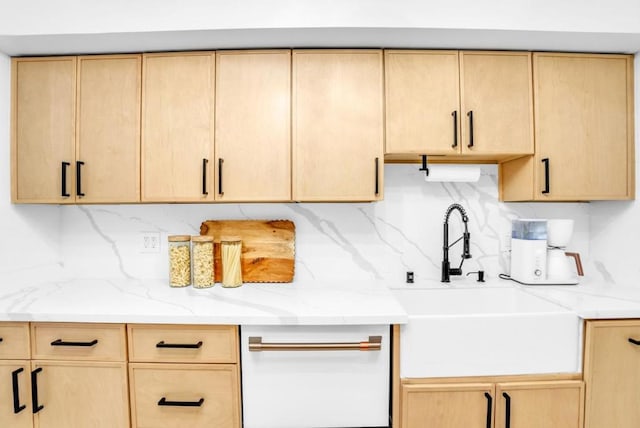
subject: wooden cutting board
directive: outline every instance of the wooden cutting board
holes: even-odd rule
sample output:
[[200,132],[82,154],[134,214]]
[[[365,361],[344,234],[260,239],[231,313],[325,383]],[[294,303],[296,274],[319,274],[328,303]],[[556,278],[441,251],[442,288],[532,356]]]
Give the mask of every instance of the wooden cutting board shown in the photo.
[[242,240],[242,250],[241,261],[243,282],[292,282],[294,275],[295,249],[295,226],[293,222],[288,220],[206,220],[201,225],[200,234],[214,236],[214,260],[215,282],[221,282],[222,267],[221,263],[220,236],[239,236]]

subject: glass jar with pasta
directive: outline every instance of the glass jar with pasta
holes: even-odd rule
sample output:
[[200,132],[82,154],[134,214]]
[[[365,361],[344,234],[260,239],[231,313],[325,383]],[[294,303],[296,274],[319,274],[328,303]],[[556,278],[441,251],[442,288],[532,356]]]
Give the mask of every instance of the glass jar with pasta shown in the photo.
[[191,256],[190,241],[191,237],[188,235],[172,235],[168,237],[169,269],[169,282],[171,287],[183,287],[191,285]]
[[230,236],[221,237],[221,252],[222,274],[222,287],[239,287],[242,283],[242,269],[241,262],[242,242],[240,237]]
[[192,263],[193,285],[196,288],[207,288],[214,285],[214,244],[212,236],[194,236],[191,238],[192,246]]

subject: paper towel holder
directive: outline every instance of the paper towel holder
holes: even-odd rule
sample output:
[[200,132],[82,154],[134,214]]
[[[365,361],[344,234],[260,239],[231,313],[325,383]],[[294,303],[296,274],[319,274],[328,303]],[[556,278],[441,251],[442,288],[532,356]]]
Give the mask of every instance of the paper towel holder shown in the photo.
[[429,166],[427,155],[421,155],[422,161],[422,166],[418,169],[425,172],[425,181],[430,182],[476,182],[480,179],[481,171],[480,166],[474,165],[449,164],[447,165],[433,165]]

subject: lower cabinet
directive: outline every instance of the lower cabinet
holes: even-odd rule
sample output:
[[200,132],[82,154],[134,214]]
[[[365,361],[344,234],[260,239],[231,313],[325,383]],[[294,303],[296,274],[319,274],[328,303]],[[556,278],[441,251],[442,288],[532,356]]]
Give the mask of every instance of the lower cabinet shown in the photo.
[[584,375],[586,384],[585,411],[585,428],[635,428],[640,426],[640,359],[640,320],[602,320],[586,322],[585,337]]
[[234,428],[240,426],[237,415],[239,407],[238,375],[237,366],[230,364],[155,364],[133,363],[130,366],[132,417],[133,426],[139,428],[190,428],[201,427]]
[[126,362],[92,362],[32,361],[35,391],[34,389],[34,427],[39,428],[110,428],[129,427],[129,417]]
[[31,391],[29,378],[31,363],[27,360],[0,360],[0,426],[4,427],[19,428],[29,428],[33,427],[33,415],[31,409]]
[[401,427],[406,428],[581,428],[582,424],[584,385],[582,381],[576,380],[533,381],[494,383],[500,378],[491,378],[492,382],[461,383],[457,381],[442,383],[403,383],[401,390]]

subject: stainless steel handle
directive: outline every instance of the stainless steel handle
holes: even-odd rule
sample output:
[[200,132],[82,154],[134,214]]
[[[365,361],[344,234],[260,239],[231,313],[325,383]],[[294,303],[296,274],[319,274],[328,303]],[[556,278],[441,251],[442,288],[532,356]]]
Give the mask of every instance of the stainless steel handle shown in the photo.
[[253,352],[270,351],[346,351],[350,350],[363,351],[381,351],[382,336],[369,336],[368,341],[360,342],[351,342],[305,343],[263,343],[262,337],[257,337],[249,337],[249,351]]

